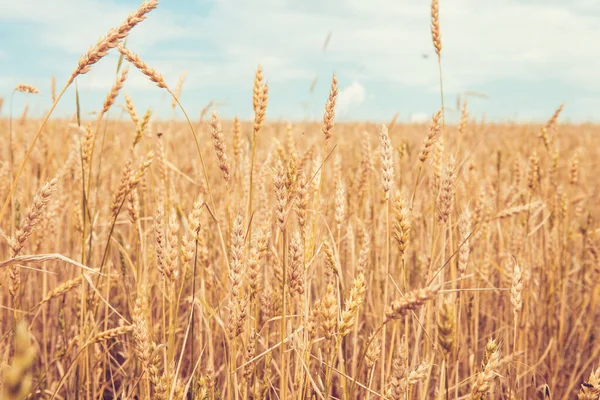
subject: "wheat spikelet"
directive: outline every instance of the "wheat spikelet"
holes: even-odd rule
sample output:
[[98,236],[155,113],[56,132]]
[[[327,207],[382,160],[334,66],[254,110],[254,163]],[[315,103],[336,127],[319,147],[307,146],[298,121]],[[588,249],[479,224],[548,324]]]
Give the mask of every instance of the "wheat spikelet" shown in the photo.
[[521,269],[518,264],[515,263],[513,271],[512,279],[511,294],[511,303],[513,306],[514,313],[517,314],[521,310],[522,306],[522,296],[523,284],[522,273]]
[[140,210],[138,189],[133,189],[127,198],[127,208],[130,220],[133,226],[137,229],[137,224],[139,220],[139,214]]
[[148,303],[146,286],[142,283],[138,289],[138,293],[133,310],[132,318],[133,324],[132,334],[133,340],[133,349],[134,353],[139,359],[144,367],[148,372],[148,378],[155,388],[155,394],[157,398],[166,398],[165,390],[162,386],[161,381],[161,375],[158,364],[158,356],[155,352],[156,348],[156,344],[151,340],[149,327],[147,321],[146,315],[149,306]]
[[580,165],[578,152],[575,152],[572,157],[570,165],[569,178],[569,183],[573,186],[577,184],[579,179],[579,165]]
[[258,256],[261,261],[267,257],[267,253],[269,246],[269,241],[271,236],[270,223],[269,219],[266,219],[263,225],[259,235],[257,235],[256,240],[256,244]]
[[285,170],[282,162],[279,158],[274,169],[274,173],[273,182],[275,188],[276,208],[276,217],[279,229],[283,231],[285,224],[285,219],[288,197],[288,193],[286,184],[286,179]]
[[289,121],[286,125],[285,145],[285,149],[291,159],[297,160],[298,158],[297,147],[296,143],[294,139],[293,126]]
[[253,109],[256,114],[259,110],[262,94],[262,88],[264,85],[262,66],[258,64],[255,74],[254,82],[253,87]]
[[183,71],[180,75],[178,82],[175,88],[174,95],[172,101],[171,106],[173,110],[176,108],[177,104],[177,100],[180,98],[182,90],[183,84],[187,75],[187,72]]
[[520,186],[522,178],[522,168],[521,164],[518,159],[513,162],[512,172],[513,176],[513,186],[517,188]]
[[144,176],[150,167],[154,159],[154,152],[151,150],[149,150],[140,161],[140,164],[137,171],[133,172],[130,177],[129,184],[129,190],[130,192],[137,188],[141,181]]
[[313,340],[317,335],[317,331],[320,327],[321,305],[319,300],[316,300],[313,304],[309,311],[308,317],[306,319],[306,329],[308,334],[309,340]]
[[231,235],[230,264],[230,270],[229,277],[231,284],[231,289],[233,297],[239,300],[240,296],[240,287],[242,282],[243,266],[243,260],[242,258],[244,250],[244,220],[242,214],[237,214],[234,220]]
[[410,387],[425,379],[431,366],[430,364],[425,362],[420,364],[415,368],[409,371],[405,367],[407,356],[402,353],[394,358],[392,365],[392,374],[389,381],[386,399],[400,400],[404,399]]
[[440,192],[438,198],[438,221],[445,223],[447,222],[451,214],[454,203],[455,189],[455,162],[453,157],[450,157],[443,171]]
[[168,278],[168,271],[166,267],[166,260],[167,246],[165,230],[164,211],[164,206],[159,203],[154,221],[155,243],[156,258],[157,268],[164,278]]
[[126,108],[130,117],[135,125],[137,126],[139,122],[139,119],[133,102],[131,98],[126,94],[125,93]]
[[39,90],[35,87],[33,85],[27,84],[18,84],[14,89],[14,91],[24,93],[38,94]]
[[461,276],[465,274],[467,269],[471,249],[470,244],[469,235],[471,235],[471,229],[472,215],[469,209],[467,208],[460,217],[458,226],[460,235],[462,239],[462,244],[459,250],[457,266]]
[[442,306],[439,310],[437,323],[438,335],[438,340],[446,356],[451,353],[455,342],[455,327],[453,306],[448,302],[444,302]]
[[381,160],[382,174],[382,182],[386,200],[388,200],[390,196],[390,191],[394,180],[393,151],[391,142],[386,125],[382,125],[379,136]]
[[567,217],[568,201],[567,196],[564,192],[562,193],[558,193],[558,200],[560,212],[560,218],[564,221]]
[[346,216],[346,211],[347,199],[346,190],[343,182],[340,178],[336,183],[335,200],[335,221],[337,226],[339,232]]
[[161,74],[159,73],[153,68],[147,65],[140,57],[140,56],[132,52],[128,49],[122,46],[123,45],[118,45],[117,47],[119,51],[124,57],[127,61],[131,63],[137,68],[153,82],[160,88],[168,89],[165,81]]
[[564,103],[562,103],[555,111],[551,117],[542,128],[540,131],[539,136],[542,139],[547,150],[549,151],[554,138],[550,136],[550,132],[556,125],[558,118],[564,107]]
[[442,48],[440,27],[439,22],[439,7],[438,0],[432,0],[431,7],[431,28],[432,40],[437,56],[441,58],[441,52]]
[[581,385],[581,388],[578,394],[578,400],[598,400],[600,397],[600,368],[592,371],[587,381]]
[[357,200],[360,202],[365,198],[367,191],[368,187],[367,183],[369,179],[374,168],[372,164],[371,153],[371,147],[367,131],[363,131],[361,142],[361,159],[360,163],[359,188],[359,195]]
[[395,199],[394,206],[393,238],[396,240],[401,256],[404,256],[409,240],[410,236],[411,224],[410,226],[409,212],[408,208],[405,206],[403,197],[401,193],[397,191]]
[[392,372],[389,381],[387,385],[387,389],[385,398],[392,400],[399,400],[403,399],[406,391],[406,386],[404,385],[406,377],[406,369],[405,367],[407,355],[402,353],[393,358],[392,365]]
[[540,167],[539,165],[540,161],[539,157],[535,151],[534,151],[530,157],[529,162],[528,182],[528,186],[531,191],[535,191],[537,189],[540,179]]
[[268,102],[268,85],[264,84],[259,88],[258,102],[255,108],[255,116],[253,128],[253,136],[254,140],[255,140],[264,122],[266,114],[266,110]]
[[363,237],[359,254],[358,261],[358,273],[363,275],[366,271],[368,266],[371,248],[370,243],[370,239],[367,232],[363,232]]
[[226,147],[223,133],[220,119],[216,111],[213,111],[212,116],[211,125],[211,135],[213,139],[213,143],[219,162],[219,167],[223,173],[223,177],[226,182],[229,182],[230,176],[230,166],[228,158],[226,152]]
[[358,313],[359,307],[363,304],[366,287],[365,279],[363,274],[359,273],[353,281],[352,286],[348,300],[346,302],[346,307],[341,316],[341,320],[339,326],[339,334],[341,338],[349,334],[356,321]]
[[547,122],[545,126],[546,129],[549,129],[553,127],[556,123],[560,114],[564,108],[565,104],[563,102],[555,111],[551,117]]
[[113,339],[117,337],[133,331],[135,326],[129,325],[126,326],[123,326],[107,330],[100,333],[93,337],[88,343],[91,344]]
[[303,231],[306,225],[307,213],[309,198],[308,182],[306,181],[306,177],[304,173],[301,173],[298,182],[298,189],[295,203],[295,207],[298,223]]
[[407,374],[406,380],[408,385],[414,385],[423,380],[427,377],[428,372],[431,367],[431,363],[423,362],[416,367]]
[[[142,309],[140,305],[143,302],[139,300],[139,295],[136,301],[133,314],[133,322],[134,322],[132,334],[134,340],[133,345],[133,349],[136,355],[141,361],[145,368],[148,368],[150,363],[152,362],[152,350],[154,346],[149,337],[149,329]],[[155,376],[151,376],[150,380],[157,377]],[[150,369],[150,374],[153,375],[152,373],[152,369]]]
[[244,332],[245,326],[245,322],[248,315],[247,312],[247,304],[248,306],[247,298],[242,298],[231,296],[230,295],[228,303],[228,322],[227,326],[228,330],[229,340],[233,340]]
[[12,257],[16,257],[20,252],[31,235],[35,227],[40,221],[42,217],[42,214],[50,201],[51,197],[58,187],[59,178],[57,177],[45,183],[38,191],[34,197],[31,205],[27,213],[24,221],[21,227],[17,231],[13,239],[11,239],[9,244],[12,251]]
[[116,191],[115,192],[110,208],[111,217],[116,218],[120,211],[130,187],[130,181],[134,173],[131,158],[126,163],[122,171],[120,181]]
[[324,255],[326,267],[326,273],[329,277],[332,274],[339,276],[339,273],[336,261],[334,256],[333,251],[328,241],[322,243],[322,248]]
[[550,164],[548,173],[550,184],[555,187],[557,186],[557,179],[558,171],[560,156],[558,149],[556,149],[550,152]]
[[51,99],[53,103],[56,101],[56,80],[54,76],[52,76],[51,79],[51,89],[50,87],[51,95]]
[[504,219],[512,217],[520,214],[524,212],[532,212],[536,210],[542,203],[537,201],[529,204],[520,205],[511,207],[501,211],[495,215],[494,219]]
[[331,339],[335,333],[338,326],[338,306],[333,284],[330,282],[327,286],[326,295],[322,300],[320,306],[321,328],[326,339]]
[[441,131],[440,118],[441,120],[441,109],[433,115],[431,123],[429,129],[428,134],[424,141],[422,149],[419,154],[419,159],[422,164],[426,161],[431,150],[436,141],[438,135]]
[[403,318],[407,313],[416,309],[424,305],[428,301],[432,299],[438,293],[439,289],[435,288],[421,288],[407,293],[401,298],[393,301],[388,307],[386,311],[386,317],[388,321],[391,320]]
[[195,244],[195,240],[191,240],[185,232],[181,237],[180,245],[181,263],[184,269],[183,276],[187,278],[188,272],[189,272],[188,265],[194,258],[195,250],[196,246]]
[[199,239],[201,228],[201,214],[205,204],[202,195],[199,195],[194,201],[192,209],[188,216],[188,229],[191,235],[190,240],[195,241]]
[[254,357],[256,353],[256,339],[257,335],[254,329],[249,335],[245,358],[246,362],[243,373],[243,375],[247,382],[250,382],[253,374],[255,365],[251,361]]
[[337,82],[337,78],[334,73],[332,78],[332,82],[328,99],[325,107],[325,111],[323,119],[323,124],[322,131],[325,136],[325,140],[328,141],[332,134],[332,130],[334,125],[335,111],[335,107],[337,99],[338,93]]
[[179,244],[179,239],[178,232],[180,226],[174,211],[172,211],[169,216],[168,226],[166,230],[167,234],[165,266],[166,275],[173,283],[179,277],[180,273],[178,266]]
[[461,108],[461,113],[460,117],[458,130],[460,135],[462,135],[465,133],[466,127],[468,121],[469,115],[467,107],[468,105],[467,101],[465,100]]
[[299,232],[294,232],[289,247],[289,275],[288,279],[289,287],[289,292],[291,296],[304,293],[304,249]]
[[[144,115],[143,114],[142,120],[137,123],[136,128],[136,134],[134,140],[132,144],[133,149],[139,143],[142,138],[149,123],[152,115],[152,110],[148,109]],[[162,144],[160,138],[162,134],[158,133],[157,136],[159,136],[159,143]],[[135,117],[137,121],[137,114]],[[135,112],[135,110],[132,111]]]
[[38,303],[38,307],[50,301],[55,298],[67,293],[73,289],[78,287],[81,283],[83,279],[83,275],[76,276],[76,278],[66,281],[47,293],[45,297]]
[[126,66],[121,72],[114,85],[113,85],[104,102],[101,114],[105,114],[114,103],[115,100],[123,86],[126,79],[128,75],[128,69]]
[[237,114],[234,118],[233,125],[233,148],[235,160],[239,160],[240,155],[242,150],[242,144],[241,125],[238,117]]
[[[256,247],[256,243],[253,243],[250,250],[250,254],[248,258],[247,265],[248,269],[249,291],[249,296],[251,300],[256,299],[259,293],[261,285],[260,278],[261,264],[260,266],[259,260],[258,251]],[[258,231],[257,235],[263,235],[262,231]]]
[[287,158],[286,179],[286,185],[288,192],[292,193],[296,186],[298,171],[297,159],[292,154]]
[[493,382],[498,372],[500,361],[500,349],[496,342],[491,338],[486,347],[486,355],[483,362],[482,371],[477,374],[469,399],[472,400],[480,400],[484,398],[486,394],[490,389]]
[[117,47],[118,43],[128,35],[132,28],[144,20],[147,14],[158,6],[158,0],[150,0],[142,3],[138,9],[127,17],[119,27],[115,28],[111,28],[108,32],[106,36],[100,38],[94,46],[90,47],[86,54],[81,57],[76,68],[69,79],[68,85],[79,75],[87,73],[93,65],[106,55],[111,48]]
[[381,350],[379,338],[371,334],[369,337],[370,344],[367,350],[365,358],[367,367],[370,369],[374,367],[380,355]]
[[88,124],[86,127],[86,131],[84,137],[84,141],[82,147],[82,163],[84,164],[84,168],[88,167],[91,160],[94,142],[95,137],[94,132],[96,131],[92,130],[92,125]]

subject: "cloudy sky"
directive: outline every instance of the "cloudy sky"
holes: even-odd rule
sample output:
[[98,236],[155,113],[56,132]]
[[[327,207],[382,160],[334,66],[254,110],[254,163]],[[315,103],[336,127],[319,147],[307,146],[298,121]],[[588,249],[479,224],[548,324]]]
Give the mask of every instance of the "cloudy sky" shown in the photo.
[[[188,71],[181,99],[190,114],[197,116],[204,105],[215,99],[222,116],[251,117],[252,78],[257,64],[262,64],[270,91],[268,118],[298,120],[321,116],[333,72],[338,75],[340,87],[338,118],[346,120],[369,119],[387,121],[398,111],[400,120],[417,120],[434,112],[440,105],[437,65],[429,31],[429,0],[163,0],[146,21],[134,29],[126,45],[163,74],[170,86],[175,86],[181,72]],[[545,120],[562,101],[566,103],[563,120],[600,122],[600,1],[589,0],[440,0],[444,82],[449,115],[454,112],[457,96],[467,97],[473,115],[491,120]],[[32,114],[42,114],[50,105],[50,76],[54,76],[61,87],[86,49],[139,5],[138,0],[0,0],[0,97],[8,98],[15,84],[23,82],[35,85],[43,92],[36,97],[15,96],[14,108],[17,115],[28,100]],[[77,79],[82,106],[88,111],[100,108],[105,94],[114,81],[117,57],[114,53],[93,67],[88,74]],[[133,69],[124,89],[133,99],[140,113],[149,107],[164,118],[170,116],[170,99]],[[65,117],[74,113],[74,90],[69,90],[55,113]],[[487,98],[472,96],[472,92],[485,94]],[[7,116],[7,102],[1,114]]]

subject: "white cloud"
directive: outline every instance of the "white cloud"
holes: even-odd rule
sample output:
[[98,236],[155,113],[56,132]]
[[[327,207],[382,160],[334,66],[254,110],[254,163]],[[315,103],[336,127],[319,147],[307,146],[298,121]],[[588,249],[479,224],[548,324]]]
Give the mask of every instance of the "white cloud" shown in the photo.
[[[6,0],[0,0],[0,20],[19,21],[30,22],[33,29],[31,34],[51,48],[67,54],[76,54],[83,53],[111,28],[118,26],[137,6],[127,5],[96,0],[56,0],[49,2],[33,0],[24,0],[17,2]],[[174,16],[160,10],[160,4],[157,9],[151,12],[146,20],[132,31],[131,35],[137,46],[147,46],[156,42],[185,36],[194,31],[193,26],[183,26],[174,20]]]
[[[216,93],[221,88],[242,88],[231,97],[245,89],[248,96],[256,66],[261,63],[273,94],[273,104],[301,115],[304,111],[300,103],[308,101],[318,103],[320,114],[327,94],[331,73],[335,71],[342,82],[353,82],[340,93],[339,112],[362,111],[368,106],[372,115],[387,108],[427,110],[430,104],[415,104],[401,92],[388,91],[381,96],[377,88],[390,87],[424,92],[432,97],[438,93],[438,69],[431,42],[429,1],[399,0],[330,0],[326,2],[311,0],[300,2],[285,0],[202,0],[205,13],[196,15],[181,2],[163,2],[142,24],[134,29],[128,42],[129,47],[160,72],[174,86],[180,73],[186,69],[189,73],[184,89],[184,96],[197,91],[204,102],[206,96],[226,97]],[[600,3],[592,0],[503,0],[491,1],[469,0],[444,0],[440,5],[444,86],[448,101],[458,93],[494,84],[519,90],[521,82],[560,82],[559,86],[592,97],[600,90],[600,82],[596,77],[600,64],[600,54],[581,44],[600,42],[600,26],[594,17],[600,14]],[[31,24],[31,43],[42,44],[46,50],[52,50],[61,64],[54,67],[54,71],[71,71],[80,55],[111,27],[118,25],[136,6],[133,2],[107,4],[100,0],[56,0],[52,2],[0,0],[0,21],[25,21]],[[96,65],[80,83],[91,90],[108,89],[114,80],[114,57]],[[146,91],[153,87],[142,76],[132,71],[126,90]],[[308,88],[316,75],[320,80],[311,99],[307,89],[290,94],[289,87]],[[48,77],[47,64],[41,63],[37,68],[40,76]],[[323,42],[329,31],[332,35],[327,51],[322,50]],[[16,78],[21,71],[6,74],[7,68],[0,66],[0,73]],[[278,86],[286,92],[276,99]],[[557,103],[562,100],[563,93],[556,93]],[[365,87],[369,93],[369,101],[365,101]],[[36,51],[23,45],[23,51]],[[587,115],[589,110],[579,110],[580,114]],[[554,89],[547,88],[542,98]],[[4,50],[9,58],[13,50]],[[439,106],[433,104],[430,113]],[[297,98],[299,92],[306,97]]]
[[366,93],[365,87],[357,81],[353,81],[353,83],[340,91],[339,96],[337,102],[338,112],[342,115],[346,114],[354,108],[360,106],[364,102]]
[[[165,52],[162,64],[175,66],[189,62],[213,78],[212,72],[221,72],[223,81],[238,78],[261,62],[271,69],[269,79],[311,79],[314,70],[325,66],[356,79],[398,83],[437,90],[437,70],[430,38],[428,3],[411,0],[333,0],[326,2],[311,0],[301,3],[284,0],[230,0],[214,2],[208,17],[169,10],[162,5],[131,33],[130,46],[141,54],[149,45],[176,39],[196,40],[209,45],[221,57],[205,58],[204,49],[180,51]],[[443,65],[447,92],[461,91],[486,81],[516,78],[523,79],[561,79],[580,84],[600,85],[595,77],[600,65],[600,54],[578,44],[584,37],[589,44],[600,38],[600,28],[593,14],[600,13],[600,6],[588,0],[565,2],[502,0],[487,3],[476,0],[447,0],[441,4],[440,14],[443,46]],[[0,0],[0,19],[33,21],[39,29],[39,37],[50,46],[68,53],[81,53],[109,28],[118,24],[133,8],[117,3],[108,5],[98,0],[57,0],[52,2]],[[329,30],[333,34],[328,51],[321,52],[322,43]],[[431,55],[427,61],[420,57],[425,53]]]
[[417,123],[424,123],[428,121],[430,119],[430,115],[426,113],[414,113],[410,115],[410,122]]
[[[242,58],[259,60],[268,55],[279,55],[291,65],[317,65],[322,62],[343,64],[343,71],[358,78],[397,82],[413,86],[426,86],[437,91],[437,70],[430,38],[428,3],[411,0],[374,0],[367,3],[361,0],[332,0],[328,2],[308,1],[301,4],[282,0],[259,0],[251,2],[232,0],[218,4],[200,35],[213,41],[234,59]],[[600,5],[588,5],[587,13],[578,12],[586,3],[557,2],[553,3],[535,2],[525,3],[519,0],[502,0],[491,2],[475,0],[449,0],[442,3],[440,12],[443,46],[443,63],[447,89],[463,90],[481,82],[510,78],[543,79],[563,79],[579,83],[599,82],[593,78],[600,65],[600,54],[578,44],[582,38],[592,41],[600,38],[600,27],[591,12],[600,13]],[[320,46],[328,31],[333,33],[328,53],[322,55]],[[430,54],[429,60],[421,59],[423,53]]]

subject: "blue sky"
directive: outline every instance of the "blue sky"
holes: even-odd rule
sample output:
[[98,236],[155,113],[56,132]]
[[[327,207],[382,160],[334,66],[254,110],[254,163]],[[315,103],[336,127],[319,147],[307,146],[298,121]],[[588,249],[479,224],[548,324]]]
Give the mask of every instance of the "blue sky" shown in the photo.
[[[297,120],[321,117],[333,71],[338,75],[340,87],[338,117],[342,120],[389,120],[397,111],[402,121],[422,120],[439,108],[438,72],[429,29],[429,0],[189,0],[163,0],[142,24],[133,29],[127,46],[164,75],[169,85],[175,87],[182,71],[188,72],[180,100],[193,117],[211,100],[217,101],[221,116],[250,118],[253,73],[260,63],[271,92],[267,117],[273,120]],[[589,0],[440,0],[444,78],[447,105],[453,109],[458,95],[473,92],[485,93],[487,98],[469,97],[469,107],[473,116],[493,120],[541,121],[547,119],[561,102],[566,102],[563,121],[600,121],[600,52],[595,48],[600,39],[600,2]],[[20,0],[0,0],[0,97],[8,98],[15,84],[25,82],[39,87],[41,95],[14,98],[15,115],[29,102],[30,113],[40,115],[50,106],[50,77],[54,75],[60,87],[73,70],[81,54],[140,4],[138,0]],[[114,81],[117,55],[111,54],[78,79],[81,103],[86,111],[97,110]],[[170,99],[132,68],[124,90],[132,97],[141,115],[149,107],[160,117],[170,117]],[[74,91],[69,90],[57,109],[56,116],[70,116],[74,111]],[[331,38],[325,51],[322,46],[330,32]],[[7,116],[8,108],[6,101],[1,115]],[[315,77],[317,82],[314,92],[309,91]]]

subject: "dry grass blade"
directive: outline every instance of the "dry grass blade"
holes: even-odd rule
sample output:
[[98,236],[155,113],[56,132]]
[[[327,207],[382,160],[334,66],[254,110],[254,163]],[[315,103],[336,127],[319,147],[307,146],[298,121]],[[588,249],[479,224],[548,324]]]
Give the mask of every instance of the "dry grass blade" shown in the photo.
[[21,263],[41,263],[51,261],[62,261],[77,267],[86,271],[92,274],[101,274],[96,270],[88,267],[82,264],[63,255],[54,253],[55,254],[45,254],[25,255],[19,256],[0,262],[0,268],[9,266],[13,265],[17,265]]

